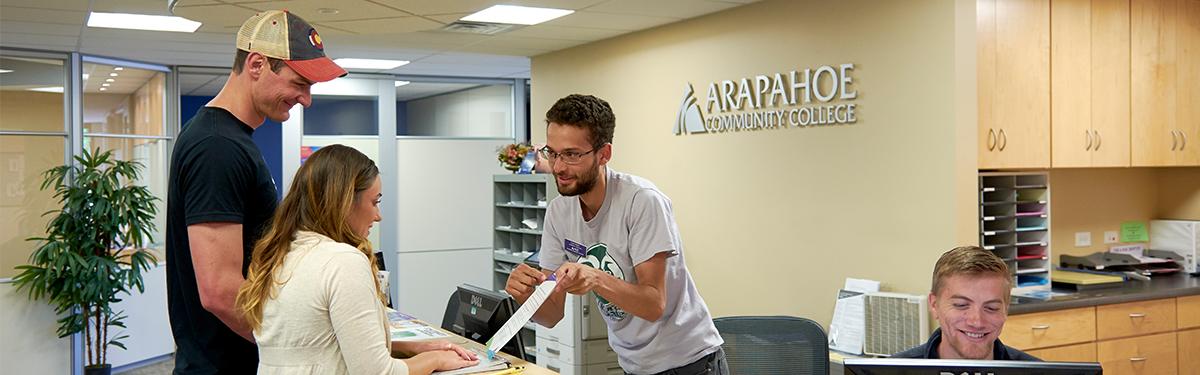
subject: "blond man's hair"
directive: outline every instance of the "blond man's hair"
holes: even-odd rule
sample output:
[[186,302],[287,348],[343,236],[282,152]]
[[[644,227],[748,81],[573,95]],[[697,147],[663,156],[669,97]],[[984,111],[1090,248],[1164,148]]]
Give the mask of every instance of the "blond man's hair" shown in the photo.
[[943,253],[935,265],[932,282],[931,293],[938,294],[944,280],[952,276],[963,275],[971,276],[992,275],[1002,277],[1008,286],[1007,290],[1011,289],[1013,281],[1005,261],[990,251],[977,246],[962,246]]

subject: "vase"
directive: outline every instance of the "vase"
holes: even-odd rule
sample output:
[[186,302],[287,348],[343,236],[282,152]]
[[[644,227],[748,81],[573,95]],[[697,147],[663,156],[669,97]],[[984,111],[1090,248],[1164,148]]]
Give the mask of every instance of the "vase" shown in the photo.
[[105,364],[101,365],[96,365],[86,366],[84,374],[87,375],[110,375],[112,368],[111,364]]
[[508,164],[504,164],[504,168],[514,173],[516,173],[519,169],[519,165]]

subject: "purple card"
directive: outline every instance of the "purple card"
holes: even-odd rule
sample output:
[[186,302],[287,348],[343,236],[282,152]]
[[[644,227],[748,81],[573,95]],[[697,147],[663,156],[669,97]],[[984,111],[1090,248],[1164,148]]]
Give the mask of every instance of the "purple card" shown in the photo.
[[568,252],[577,256],[582,257],[586,255],[586,247],[578,243],[572,241],[568,239],[564,239],[564,249]]

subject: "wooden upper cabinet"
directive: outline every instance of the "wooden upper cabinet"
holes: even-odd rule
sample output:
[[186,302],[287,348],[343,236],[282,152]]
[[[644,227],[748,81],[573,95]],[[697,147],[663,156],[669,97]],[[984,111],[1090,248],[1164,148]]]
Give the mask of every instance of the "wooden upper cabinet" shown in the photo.
[[1092,167],[1126,167],[1131,165],[1130,146],[1131,142],[1130,101],[1130,6],[1129,0],[1092,0],[1092,65],[1092,122],[1095,138],[1093,143]]
[[1200,0],[1179,0],[1178,6],[1177,35],[1177,90],[1176,119],[1184,145],[1178,160],[1180,165],[1200,166]]
[[980,169],[1011,168],[1049,168],[1050,162],[1050,0],[978,0],[977,5],[977,55]]
[[1053,35],[1051,42],[1051,65],[1052,79],[1051,83],[1052,165],[1056,167],[1090,167],[1092,163],[1092,148],[1094,136],[1092,132],[1092,60],[1091,27],[1092,21],[1091,0],[1051,0],[1051,31]]
[[1052,167],[1121,167],[1130,165],[1130,117],[1129,18],[1129,0],[1051,0],[1051,91]]
[[1132,88],[1131,106],[1132,128],[1132,165],[1137,166],[1200,166],[1200,111],[1200,51],[1200,0],[1131,0],[1131,66]]

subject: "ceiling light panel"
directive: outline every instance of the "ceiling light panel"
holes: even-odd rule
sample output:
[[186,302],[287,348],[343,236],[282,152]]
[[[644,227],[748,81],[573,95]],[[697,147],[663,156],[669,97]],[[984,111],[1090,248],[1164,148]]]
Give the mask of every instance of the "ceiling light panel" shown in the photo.
[[513,24],[526,25],[534,25],[568,15],[575,12],[572,10],[550,8],[543,8],[508,5],[495,5],[462,18],[463,21]]
[[203,24],[182,17],[119,13],[91,12],[88,18],[87,25],[90,27],[158,31],[181,32],[194,32]]
[[410,61],[398,60],[368,59],[353,58],[340,58],[333,61],[344,69],[356,69],[379,70],[387,70],[396,68],[408,64]]

